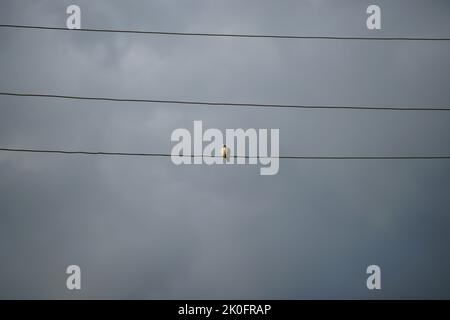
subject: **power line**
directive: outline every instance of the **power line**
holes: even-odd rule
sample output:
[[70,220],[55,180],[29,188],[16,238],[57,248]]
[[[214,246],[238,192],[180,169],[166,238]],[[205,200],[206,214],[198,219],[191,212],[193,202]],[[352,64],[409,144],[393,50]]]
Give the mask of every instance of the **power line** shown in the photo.
[[[433,155],[435,156],[286,156],[272,157],[264,156],[266,157],[253,156],[231,155],[232,158],[258,159],[277,158],[284,159],[307,160],[427,160],[450,159],[450,155],[439,156]],[[144,153],[122,152],[89,151],[73,150],[75,151],[56,149],[34,149],[12,148],[0,148],[0,151],[30,153],[47,153],[54,154],[77,155],[123,156],[150,157],[170,157],[173,155],[166,153]],[[174,155],[177,157],[206,158],[222,158],[222,156],[204,155]]]
[[375,110],[398,111],[450,111],[450,108],[438,107],[389,107],[391,106],[385,107],[377,106],[373,107],[363,106],[344,106],[322,105],[303,105],[281,104],[246,103],[227,102],[209,101],[176,100],[145,99],[125,98],[101,97],[96,97],[65,95],[34,93],[24,93],[4,92],[0,92],[0,95],[7,96],[33,97],[44,98],[52,98],[76,100],[87,100],[104,101],[121,102],[144,103],[180,104],[205,106],[244,107],[273,108],[285,108],[308,109],[328,109],[351,110]]
[[81,32],[91,32],[114,33],[136,34],[153,35],[184,36],[216,37],[245,38],[262,38],[285,39],[306,39],[329,40],[363,40],[396,41],[450,41],[450,38],[446,37],[361,37],[339,36],[312,36],[290,35],[284,35],[274,34],[270,35],[264,34],[253,34],[231,33],[205,33],[183,32],[152,31],[136,30],[101,29],[94,28],[72,29],[61,27],[38,26],[7,24],[1,24],[0,27],[3,28],[28,29],[45,30],[70,31]]

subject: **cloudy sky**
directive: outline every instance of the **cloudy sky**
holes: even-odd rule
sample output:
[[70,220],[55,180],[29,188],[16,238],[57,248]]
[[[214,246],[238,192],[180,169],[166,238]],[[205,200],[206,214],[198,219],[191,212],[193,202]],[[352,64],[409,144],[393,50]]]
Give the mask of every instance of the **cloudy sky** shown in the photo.
[[[334,298],[450,298],[450,160],[281,160],[279,174],[261,177],[258,166],[176,166],[167,158],[76,156],[0,152],[0,298],[97,298],[152,299],[240,298],[267,299]],[[448,107],[450,103],[450,42],[343,41],[180,37],[53,31],[0,29],[0,91],[160,99],[205,100],[292,104],[418,107]],[[207,128],[280,128],[280,154],[295,155],[450,155],[450,112],[419,112],[220,108],[180,105],[79,101],[0,96],[0,147],[74,149],[132,152],[171,152],[170,135],[175,128],[192,128],[194,120],[202,120]],[[77,3],[82,10],[82,27],[168,31],[308,35],[450,37],[450,1],[270,0],[177,0],[144,1],[96,0],[1,0],[0,23],[66,27],[66,6]],[[382,6],[382,31],[367,31],[365,10],[370,3]],[[377,263],[382,269],[382,290],[374,292],[366,289],[366,266]],[[65,268],[74,263],[82,269],[82,291],[67,291]]]

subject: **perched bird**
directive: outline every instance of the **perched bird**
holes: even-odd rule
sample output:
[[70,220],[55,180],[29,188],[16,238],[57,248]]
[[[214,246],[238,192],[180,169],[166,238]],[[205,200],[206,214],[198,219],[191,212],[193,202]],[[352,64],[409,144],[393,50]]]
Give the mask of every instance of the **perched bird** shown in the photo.
[[230,148],[228,148],[224,143],[221,149],[221,155],[224,159],[228,159],[230,155]]

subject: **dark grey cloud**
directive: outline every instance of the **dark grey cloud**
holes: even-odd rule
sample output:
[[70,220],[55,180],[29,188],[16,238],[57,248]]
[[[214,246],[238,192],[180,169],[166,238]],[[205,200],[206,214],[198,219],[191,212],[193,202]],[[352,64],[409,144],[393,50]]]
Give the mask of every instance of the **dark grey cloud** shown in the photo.
[[[0,153],[0,298],[449,298],[450,164],[446,161],[281,161],[279,175],[263,177],[256,166],[175,166],[169,159],[81,157]],[[363,42],[251,39],[212,39],[0,29],[0,90],[163,99],[181,99],[304,104],[421,107],[450,106],[450,46],[446,43],[416,42]],[[316,155],[345,155],[450,154],[450,117],[447,113],[236,109],[0,97],[0,145],[6,147],[31,147],[129,151],[169,152],[171,131],[181,127],[192,128],[193,120],[203,120],[206,127],[225,128],[280,128],[281,154]],[[374,35],[365,28],[365,8],[373,2],[363,1],[154,1],[96,1],[76,1],[81,6],[83,27],[202,32],[227,32],[320,35]],[[449,1],[375,1],[382,6],[383,28],[377,35],[444,36],[450,35]],[[72,1],[15,1],[1,2],[0,22],[9,23],[65,26],[65,9]],[[382,266],[382,291],[374,293],[365,288],[365,268],[372,263]],[[82,268],[82,291],[74,293],[65,288],[65,267],[76,263]]]

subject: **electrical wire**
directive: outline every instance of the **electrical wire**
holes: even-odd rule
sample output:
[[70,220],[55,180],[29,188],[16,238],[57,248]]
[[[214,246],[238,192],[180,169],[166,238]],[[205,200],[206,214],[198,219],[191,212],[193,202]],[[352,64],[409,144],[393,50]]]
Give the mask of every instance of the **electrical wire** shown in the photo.
[[185,32],[152,31],[138,30],[130,30],[108,29],[93,28],[71,29],[61,27],[39,26],[26,25],[6,24],[0,24],[0,28],[28,29],[43,30],[48,30],[82,32],[120,33],[131,34],[158,35],[178,36],[215,37],[244,38],[261,38],[284,39],[300,39],[323,40],[366,40],[389,41],[450,41],[450,37],[371,37],[339,36],[303,36],[299,35],[259,34],[226,33],[207,33]]
[[[222,156],[217,155],[173,155],[166,153],[118,152],[94,151],[71,150],[53,149],[35,149],[13,148],[7,148],[1,147],[0,151],[28,153],[43,153],[73,155],[89,155],[112,156],[124,156],[147,157],[179,157],[202,158],[222,158]],[[281,159],[310,160],[427,160],[450,159],[450,155],[417,156],[286,156],[282,155],[277,157],[263,156],[265,157],[256,156],[234,155],[230,155],[230,158],[260,159],[277,158]]]
[[220,107],[246,107],[269,108],[281,108],[304,109],[326,109],[349,110],[359,110],[372,111],[376,110],[395,111],[450,111],[450,108],[442,107],[402,107],[380,106],[368,107],[370,106],[347,106],[325,105],[303,105],[279,104],[232,102],[204,101],[180,100],[141,99],[129,98],[97,97],[67,95],[48,94],[40,93],[26,93],[0,92],[0,95],[5,96],[35,97],[42,98],[52,98],[76,100],[86,100],[105,101],[120,102],[143,103],[179,104]]

